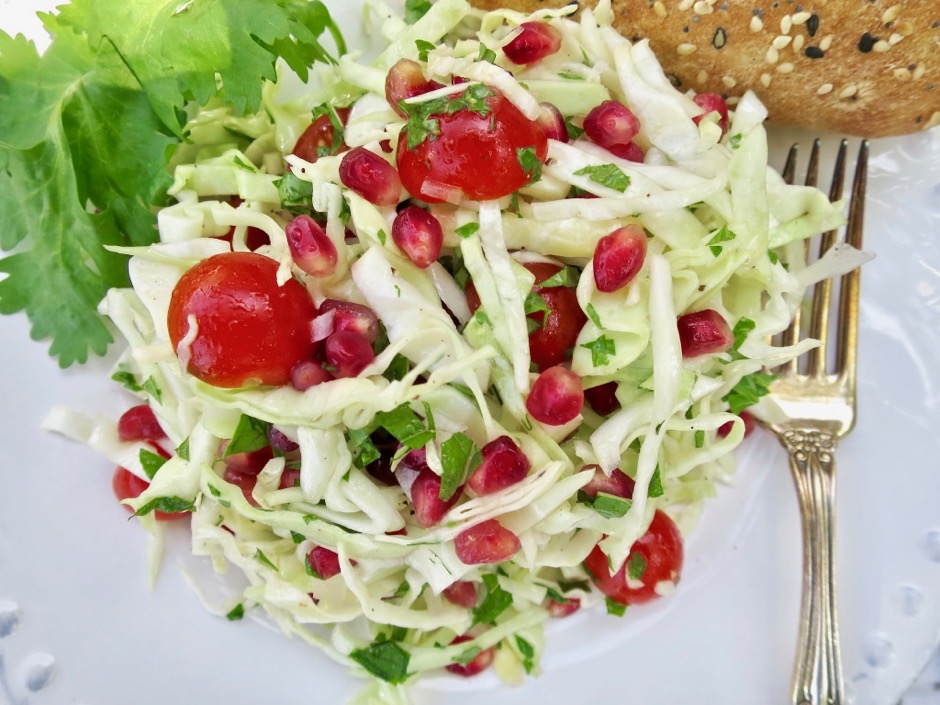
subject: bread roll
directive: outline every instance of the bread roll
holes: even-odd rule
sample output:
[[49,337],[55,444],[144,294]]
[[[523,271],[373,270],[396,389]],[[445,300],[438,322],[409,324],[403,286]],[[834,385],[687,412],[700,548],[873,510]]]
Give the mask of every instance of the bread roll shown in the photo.
[[[719,93],[732,103],[749,88],[767,105],[771,123],[866,137],[897,135],[923,130],[940,124],[940,0],[612,0],[616,28],[630,40],[646,37],[673,83],[681,89]],[[566,5],[565,0],[471,0],[482,9],[510,8],[526,11]],[[582,6],[594,6],[597,0],[582,0]]]

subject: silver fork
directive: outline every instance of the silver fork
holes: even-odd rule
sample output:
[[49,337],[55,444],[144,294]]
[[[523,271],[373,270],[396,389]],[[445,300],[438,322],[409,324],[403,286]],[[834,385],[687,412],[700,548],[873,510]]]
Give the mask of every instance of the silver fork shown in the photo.
[[[801,326],[799,311],[782,338],[783,345],[797,344],[804,327],[808,336],[822,341],[820,347],[807,352],[804,370],[796,359],[774,370],[780,375],[770,388],[770,397],[784,414],[785,420],[767,425],[787,451],[799,501],[803,542],[803,576],[800,632],[791,693],[793,705],[842,705],[845,701],[839,644],[834,566],[835,494],[835,451],[838,440],[852,430],[856,416],[856,356],[858,328],[859,273],[857,269],[842,278],[839,297],[834,371],[827,371],[827,345],[832,280],[815,284],[809,326]],[[848,244],[861,248],[869,144],[861,143],[854,177],[845,239]],[[847,142],[843,139],[837,156],[830,193],[831,200],[841,199],[845,172]],[[806,184],[815,187],[819,168],[820,144],[815,140],[807,170]],[[796,167],[797,145],[792,146],[782,175],[791,184]],[[820,256],[835,244],[839,232],[831,230],[820,238]]]

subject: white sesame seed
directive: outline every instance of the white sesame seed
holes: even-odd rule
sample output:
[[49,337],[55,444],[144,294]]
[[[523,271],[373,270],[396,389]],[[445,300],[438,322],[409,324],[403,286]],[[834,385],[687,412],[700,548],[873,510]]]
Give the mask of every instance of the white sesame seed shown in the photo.
[[765,55],[766,62],[772,64],[776,63],[779,59],[779,52],[775,47],[771,46],[768,49]]
[[817,89],[816,94],[821,96],[829,93],[833,90],[833,86],[830,82],[822,85]]
[[780,29],[783,34],[789,34],[791,30],[792,26],[792,19],[790,15],[785,15],[780,21]]
[[755,33],[760,32],[763,28],[763,23],[760,17],[756,16],[752,16],[749,27],[751,32]]
[[734,88],[737,82],[733,77],[729,76],[723,76],[722,81],[723,85],[729,89]]
[[709,14],[713,12],[712,6],[703,0],[699,0],[693,4],[693,11],[698,15],[705,15]]
[[886,24],[894,21],[899,16],[901,9],[901,4],[897,4],[890,7],[883,13],[882,18],[882,22]]
[[829,50],[832,44],[834,39],[833,35],[827,35],[821,40],[819,45],[821,50],[825,52]]
[[804,36],[800,34],[795,37],[793,41],[792,47],[795,52],[799,52],[802,48],[805,41]]
[[917,80],[923,77],[923,76],[926,71],[926,67],[922,64],[916,67],[913,73],[913,79]]
[[883,53],[888,51],[891,45],[888,41],[884,40],[878,40],[873,46],[873,51],[880,53]]
[[792,40],[792,37],[785,35],[779,35],[773,40],[772,45],[776,50],[781,50],[788,46]]
[[803,25],[812,15],[812,13],[805,11],[800,11],[802,12],[797,12],[792,15],[792,21],[794,25]]
[[790,73],[794,70],[794,64],[789,62],[785,62],[777,65],[775,70],[779,73],[785,74]]
[[912,73],[909,69],[905,67],[897,68],[893,71],[895,78],[902,80],[910,80],[912,77]]
[[697,77],[697,82],[701,84],[706,82],[708,78],[707,72],[703,70],[699,70]]
[[901,41],[905,37],[901,34],[897,33],[893,33],[888,40],[889,44],[893,46]]
[[660,0],[656,0],[653,6],[654,12],[661,18],[666,18],[668,13],[665,4]]
[[697,48],[696,45],[688,43],[685,43],[678,45],[676,51],[681,56],[686,56],[690,55],[695,52]]
[[763,86],[767,87],[770,85],[772,78],[771,74],[767,73],[763,73],[760,77],[760,81]]
[[678,11],[686,11],[692,8],[693,4],[694,4],[695,0],[681,0],[678,6]]
[[936,126],[940,125],[940,111],[935,111],[930,118],[925,124],[922,129],[926,130]]
[[851,84],[842,90],[839,94],[839,98],[846,99],[850,98],[856,95],[858,88],[855,84]]

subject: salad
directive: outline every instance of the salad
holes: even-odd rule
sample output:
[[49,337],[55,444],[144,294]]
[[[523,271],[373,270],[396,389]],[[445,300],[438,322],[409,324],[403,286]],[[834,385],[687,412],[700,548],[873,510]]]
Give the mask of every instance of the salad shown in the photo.
[[[720,96],[686,94],[672,86],[645,42],[631,43],[612,30],[609,2],[570,18],[570,10],[481,13],[460,0],[442,0],[432,5],[409,4],[408,22],[376,2],[368,18],[388,42],[378,58],[331,57],[315,39],[277,45],[291,69],[303,74],[312,55],[321,58],[300,98],[285,102],[275,81],[262,83],[257,109],[224,99],[238,72],[220,72],[209,87],[179,92],[186,106],[170,172],[135,178],[171,198],[156,214],[157,243],[104,241],[104,258],[127,257],[128,286],[109,287],[99,306],[127,344],[113,375],[141,400],[117,422],[56,408],[46,427],[90,445],[115,462],[114,491],[158,538],[162,521],[190,521],[193,553],[209,558],[219,574],[239,575],[238,599],[214,608],[233,621],[261,610],[279,626],[372,680],[362,699],[403,700],[414,677],[441,669],[466,677],[492,667],[509,683],[538,672],[546,621],[602,604],[612,616],[681,588],[683,540],[716,485],[733,471],[732,452],[748,431],[748,410],[768,391],[769,369],[804,352],[811,342],[783,348],[766,342],[788,325],[807,285],[857,266],[860,254],[840,247],[807,267],[802,241],[842,223],[841,207],[813,188],[787,185],[768,166],[763,106],[749,94],[731,112]],[[179,119],[153,96],[168,87],[153,75],[146,87],[155,125]],[[332,33],[343,52],[338,32],[311,2],[307,26]],[[91,5],[77,3],[50,22],[73,28]]]

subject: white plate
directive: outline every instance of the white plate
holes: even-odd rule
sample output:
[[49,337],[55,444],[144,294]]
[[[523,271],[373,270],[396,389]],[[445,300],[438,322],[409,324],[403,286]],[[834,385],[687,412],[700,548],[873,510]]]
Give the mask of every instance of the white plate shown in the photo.
[[[354,694],[358,683],[325,657],[250,620],[234,624],[205,613],[176,566],[186,553],[184,532],[180,531],[154,591],[147,588],[145,535],[113,500],[109,484],[113,468],[88,450],[43,434],[38,427],[50,405],[64,403],[117,415],[128,404],[106,379],[106,361],[62,372],[28,336],[27,322],[19,316],[0,319],[0,360],[5,378],[0,419],[0,702],[23,705],[75,703],[161,705],[170,700],[231,705],[341,703]],[[855,705],[893,705],[937,646],[940,623],[940,357],[940,130],[873,143],[866,244],[879,255],[863,273],[859,426],[840,448],[838,573],[845,672]],[[759,433],[744,446],[736,486],[723,489],[688,544],[685,574],[677,594],[652,606],[631,609],[623,620],[585,613],[552,624],[543,674],[518,690],[499,686],[491,675],[468,681],[440,677],[415,689],[415,702],[468,705],[484,695],[489,705],[533,701],[551,705],[592,700],[667,705],[675,703],[779,704],[786,702],[797,627],[801,568],[796,507],[784,456],[771,439]],[[34,2],[1,3],[4,29],[25,28]],[[347,28],[354,26],[359,0],[333,10]],[[775,134],[776,165],[794,133]]]

